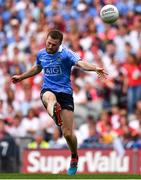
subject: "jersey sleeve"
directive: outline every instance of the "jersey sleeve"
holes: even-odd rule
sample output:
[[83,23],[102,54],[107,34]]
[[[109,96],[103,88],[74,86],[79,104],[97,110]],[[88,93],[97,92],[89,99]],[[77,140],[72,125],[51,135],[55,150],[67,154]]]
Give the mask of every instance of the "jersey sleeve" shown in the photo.
[[42,53],[38,52],[36,59],[36,65],[38,65],[42,67],[40,59],[40,54]]
[[79,60],[81,60],[80,56],[76,53],[69,49],[67,51],[67,56],[68,58],[71,62],[72,66],[76,64]]

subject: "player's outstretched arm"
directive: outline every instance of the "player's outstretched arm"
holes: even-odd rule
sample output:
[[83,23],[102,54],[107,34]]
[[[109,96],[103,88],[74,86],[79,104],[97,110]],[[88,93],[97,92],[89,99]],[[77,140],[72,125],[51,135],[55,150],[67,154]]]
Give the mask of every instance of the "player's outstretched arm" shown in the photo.
[[31,69],[24,73],[19,75],[16,75],[12,76],[11,80],[12,80],[13,83],[16,83],[21,81],[25,79],[33,76],[41,72],[42,70],[41,66],[37,65],[36,65],[31,68]]
[[88,62],[81,60],[77,62],[77,66],[81,68],[86,71],[95,71],[98,75],[99,78],[106,78],[106,75],[108,75],[104,70],[103,68],[99,67],[96,66],[96,65],[88,63]]

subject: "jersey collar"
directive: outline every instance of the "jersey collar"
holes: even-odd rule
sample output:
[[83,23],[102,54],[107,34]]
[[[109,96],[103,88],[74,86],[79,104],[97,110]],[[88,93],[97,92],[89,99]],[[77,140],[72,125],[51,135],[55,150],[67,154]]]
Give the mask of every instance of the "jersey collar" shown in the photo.
[[60,44],[58,52],[62,52],[63,48],[62,44],[61,46]]

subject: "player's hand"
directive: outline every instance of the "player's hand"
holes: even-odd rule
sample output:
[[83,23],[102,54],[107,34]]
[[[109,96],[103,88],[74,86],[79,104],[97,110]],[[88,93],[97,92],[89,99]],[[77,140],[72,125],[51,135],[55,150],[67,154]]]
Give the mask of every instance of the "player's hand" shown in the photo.
[[21,81],[22,79],[20,75],[14,75],[11,79],[13,83],[16,83]]
[[97,73],[98,77],[98,78],[102,79],[106,79],[107,74],[108,75],[103,68],[97,67],[96,68],[95,72]]

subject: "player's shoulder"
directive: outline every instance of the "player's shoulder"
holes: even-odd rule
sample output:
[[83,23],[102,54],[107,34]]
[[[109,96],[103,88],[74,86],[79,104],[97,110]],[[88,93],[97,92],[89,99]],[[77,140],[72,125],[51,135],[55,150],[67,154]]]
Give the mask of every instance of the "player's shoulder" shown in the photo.
[[68,48],[66,46],[62,45],[59,47],[58,53],[64,57],[66,57],[68,54]]
[[70,48],[66,46],[62,45],[64,46],[61,46],[62,51],[68,52],[69,50],[70,52]]
[[47,51],[45,50],[47,49],[43,48],[39,50],[37,54],[40,55],[45,53]]
[[65,55],[66,53],[67,57],[75,57],[76,59],[80,59],[80,57],[78,53],[74,52],[71,48],[65,47],[64,46]]
[[66,46],[62,46],[62,53],[65,53],[66,55],[70,54],[74,54],[75,52],[68,47]]

